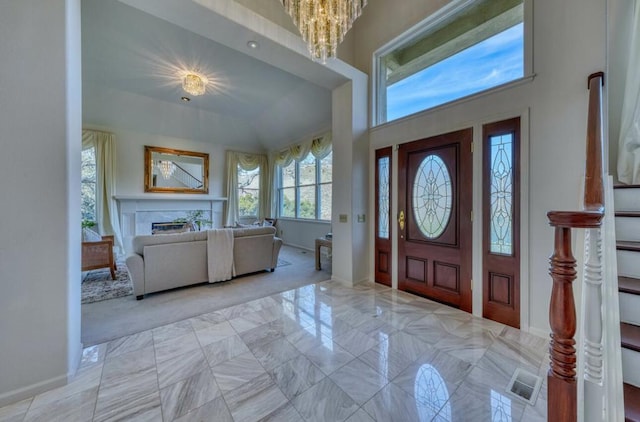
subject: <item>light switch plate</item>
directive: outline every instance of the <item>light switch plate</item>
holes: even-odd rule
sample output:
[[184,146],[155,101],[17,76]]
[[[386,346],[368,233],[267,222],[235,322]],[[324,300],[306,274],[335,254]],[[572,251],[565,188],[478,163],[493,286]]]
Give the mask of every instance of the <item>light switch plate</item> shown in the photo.
[[359,214],[358,213],[357,218],[358,223],[364,223],[366,219],[365,216],[365,214]]
[[348,222],[348,218],[347,214],[339,214],[339,222],[342,223],[346,223]]

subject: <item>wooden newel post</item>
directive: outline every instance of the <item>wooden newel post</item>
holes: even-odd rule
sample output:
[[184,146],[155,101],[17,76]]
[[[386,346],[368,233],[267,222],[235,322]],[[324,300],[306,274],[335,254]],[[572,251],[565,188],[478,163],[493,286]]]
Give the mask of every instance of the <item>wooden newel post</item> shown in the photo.
[[554,392],[548,396],[548,420],[562,422],[577,421],[576,353],[574,336],[576,329],[576,315],[572,283],[576,277],[576,261],[572,254],[571,245],[571,229],[566,227],[555,227],[555,243],[554,252],[550,259],[551,266],[550,271],[553,282],[549,316],[552,331],[549,351],[551,361],[547,379],[549,392]]
[[[587,160],[585,180],[584,211],[551,211],[547,213],[551,226],[555,228],[554,252],[550,259],[550,272],[553,282],[549,314],[551,330],[550,352],[550,367],[548,373],[548,409],[547,420],[557,422],[577,422],[576,342],[575,337],[577,321],[572,282],[576,279],[576,261],[572,253],[571,232],[572,228],[589,229],[596,229],[600,228],[604,213],[604,189],[602,154],[602,116],[601,99],[604,74],[600,72],[590,75],[588,84],[590,93],[587,138]],[[601,378],[599,370],[602,366],[601,339],[601,320],[590,325],[591,330],[587,330],[587,368],[584,373],[596,380],[596,385]],[[601,254],[597,238],[587,255],[595,264],[585,270],[588,287],[586,296],[591,299],[586,303],[596,308],[591,312],[600,314],[601,301],[597,300],[601,282],[599,260]]]
[[556,422],[575,422],[577,418],[576,350],[574,337],[576,330],[576,313],[572,283],[576,278],[576,261],[572,253],[571,242],[571,228],[596,228],[600,226],[603,215],[601,210],[580,212],[552,211],[547,214],[551,225],[555,228],[554,252],[550,259],[550,274],[553,280],[549,314],[551,330],[550,352],[550,368],[548,372],[548,420]]

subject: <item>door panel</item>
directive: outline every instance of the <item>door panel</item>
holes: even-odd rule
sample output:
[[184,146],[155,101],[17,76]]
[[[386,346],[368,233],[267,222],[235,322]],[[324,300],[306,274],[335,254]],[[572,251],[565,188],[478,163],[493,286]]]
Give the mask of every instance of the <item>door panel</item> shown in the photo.
[[483,166],[483,317],[491,319],[518,328],[520,327],[520,173],[519,153],[520,134],[520,118],[483,125],[483,149],[484,153]]
[[472,156],[471,152],[472,128],[459,131],[401,145],[399,149],[399,185],[398,264],[399,289],[425,296],[460,308],[466,311],[471,312],[471,217],[472,195]]
[[376,160],[375,183],[376,183],[375,196],[375,281],[384,285],[391,286],[392,263],[391,254],[391,237],[392,229],[390,208],[391,202],[391,168],[392,148],[388,147],[376,151]]

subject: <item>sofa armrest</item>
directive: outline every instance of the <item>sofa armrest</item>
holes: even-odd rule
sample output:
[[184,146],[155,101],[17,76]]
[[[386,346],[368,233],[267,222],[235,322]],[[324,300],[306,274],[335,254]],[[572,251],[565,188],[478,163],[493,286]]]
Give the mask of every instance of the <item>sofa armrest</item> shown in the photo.
[[282,239],[277,237],[274,237],[272,253],[272,258],[271,271],[274,271],[277,266],[278,262],[278,258],[281,247],[283,243]]
[[126,259],[126,263],[129,275],[133,285],[134,295],[139,299],[144,295],[145,289],[144,260],[142,256],[133,252],[132,254],[128,255]]

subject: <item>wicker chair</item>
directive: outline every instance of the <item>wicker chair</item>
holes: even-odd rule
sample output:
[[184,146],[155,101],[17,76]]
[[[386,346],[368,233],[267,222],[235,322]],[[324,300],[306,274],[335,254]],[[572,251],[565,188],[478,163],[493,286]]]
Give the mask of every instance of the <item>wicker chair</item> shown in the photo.
[[86,271],[96,269],[109,267],[112,279],[115,280],[116,263],[115,263],[113,250],[114,244],[114,239],[113,235],[102,236],[102,240],[94,242],[82,242],[82,271]]

